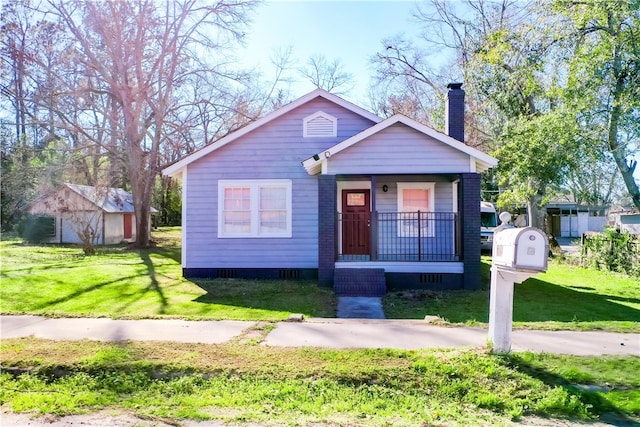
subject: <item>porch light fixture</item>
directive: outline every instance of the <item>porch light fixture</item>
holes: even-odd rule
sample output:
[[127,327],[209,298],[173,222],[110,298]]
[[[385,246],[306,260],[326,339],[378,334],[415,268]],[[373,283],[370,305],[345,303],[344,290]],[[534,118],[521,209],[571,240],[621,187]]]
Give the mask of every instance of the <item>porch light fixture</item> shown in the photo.
[[320,157],[319,156],[318,154],[314,154],[313,157],[314,160],[317,161],[318,161]]
[[388,190],[388,184],[387,186],[386,184],[382,186],[383,193],[384,192],[386,193]]

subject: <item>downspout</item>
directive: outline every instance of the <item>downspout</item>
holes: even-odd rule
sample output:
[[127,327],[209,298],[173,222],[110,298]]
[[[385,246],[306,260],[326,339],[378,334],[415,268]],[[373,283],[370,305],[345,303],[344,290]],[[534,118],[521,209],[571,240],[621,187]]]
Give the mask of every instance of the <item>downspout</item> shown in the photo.
[[104,247],[105,243],[105,213],[104,210],[101,214],[102,220],[102,244]]

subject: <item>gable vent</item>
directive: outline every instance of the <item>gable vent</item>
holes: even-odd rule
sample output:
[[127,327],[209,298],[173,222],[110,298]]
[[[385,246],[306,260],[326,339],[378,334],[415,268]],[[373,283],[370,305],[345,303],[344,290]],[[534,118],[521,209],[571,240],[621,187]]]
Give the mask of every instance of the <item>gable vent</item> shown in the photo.
[[320,111],[310,116],[306,117],[303,122],[303,135],[305,138],[322,137],[337,137],[337,119],[334,117],[321,111]]

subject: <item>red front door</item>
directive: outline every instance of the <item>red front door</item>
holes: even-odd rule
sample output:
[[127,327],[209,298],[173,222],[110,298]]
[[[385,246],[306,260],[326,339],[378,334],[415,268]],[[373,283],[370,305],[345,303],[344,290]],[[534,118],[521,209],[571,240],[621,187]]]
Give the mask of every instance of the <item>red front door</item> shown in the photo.
[[123,217],[124,224],[123,222],[124,230],[124,238],[127,239],[131,239],[132,237],[132,219],[133,215],[125,213]]
[[342,190],[342,253],[345,255],[370,255],[370,190]]

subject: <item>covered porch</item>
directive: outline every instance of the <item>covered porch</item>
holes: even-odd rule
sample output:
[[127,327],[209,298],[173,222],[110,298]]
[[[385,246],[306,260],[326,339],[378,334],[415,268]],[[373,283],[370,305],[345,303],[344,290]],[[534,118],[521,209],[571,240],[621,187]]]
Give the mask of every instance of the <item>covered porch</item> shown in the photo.
[[358,213],[345,212],[337,214],[339,243],[338,248],[337,261],[346,263],[367,262],[459,262],[460,235],[457,212],[424,212],[419,210],[406,212],[373,212],[365,211]]
[[[320,261],[319,278],[323,278],[323,264],[332,269],[329,273],[331,283],[324,282],[338,290],[342,285],[367,295],[367,289],[376,288],[375,293],[380,293],[381,282],[385,289],[419,288],[442,289],[463,289],[464,259],[464,232],[463,215],[459,210],[463,180],[469,185],[472,175],[466,177],[461,174],[425,174],[403,175],[319,175],[321,181],[333,181],[331,190],[320,190],[321,247],[323,240],[332,246],[332,251],[327,253],[320,249]],[[333,222],[329,228],[322,225],[328,214]],[[322,212],[325,205],[332,205],[332,214]],[[475,208],[479,211],[479,199]]]

